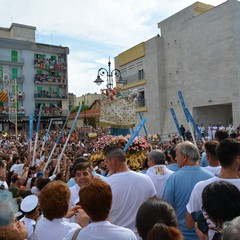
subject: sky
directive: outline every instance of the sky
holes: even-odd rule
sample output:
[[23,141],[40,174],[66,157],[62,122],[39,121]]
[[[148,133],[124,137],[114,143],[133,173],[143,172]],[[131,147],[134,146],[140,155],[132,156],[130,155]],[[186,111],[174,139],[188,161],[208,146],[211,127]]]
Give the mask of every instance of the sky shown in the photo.
[[[155,36],[160,33],[157,24],[167,18],[197,1],[187,0],[69,0],[65,1],[61,0],[0,0],[1,6],[0,23],[0,27],[10,28],[12,22],[36,27],[36,42],[69,47],[70,53],[68,56],[68,76],[69,92],[74,93],[77,97],[89,93],[100,93],[100,89],[105,88],[106,83],[98,87],[93,81],[97,78],[98,69],[102,67],[108,68],[108,58],[110,57],[112,64],[110,69],[114,69],[114,57],[134,46]],[[225,2],[221,0],[198,0],[201,2],[215,6]]]

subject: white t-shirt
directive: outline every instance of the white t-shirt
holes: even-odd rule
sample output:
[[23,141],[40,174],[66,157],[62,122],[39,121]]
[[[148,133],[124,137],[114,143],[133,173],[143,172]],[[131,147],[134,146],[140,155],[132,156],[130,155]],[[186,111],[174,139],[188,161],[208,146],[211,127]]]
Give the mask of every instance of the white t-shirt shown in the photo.
[[80,227],[79,225],[75,223],[71,223],[65,218],[55,219],[51,221],[42,216],[38,222],[37,222],[34,235],[35,236],[35,240],[62,240],[67,240],[67,239],[71,240],[71,239],[75,232]]
[[240,189],[240,179],[228,179],[216,177],[214,177],[207,180],[198,182],[194,187],[190,196],[189,202],[188,203],[186,207],[188,212],[191,213],[195,211],[203,210],[202,209],[202,193],[205,187],[210,184],[217,181],[225,181],[229,182],[233,184],[239,189]]
[[[192,212],[202,210],[202,193],[205,187],[210,184],[217,181],[225,181],[229,182],[233,184],[240,190],[240,179],[228,179],[216,177],[214,177],[207,180],[198,182],[194,187],[191,194],[189,201],[186,207],[188,212],[189,213],[191,214]],[[215,232],[210,230],[209,229],[208,235],[209,233],[209,239],[213,239],[212,238]],[[209,219],[208,222],[210,225],[214,225],[213,224]]]
[[24,164],[13,164],[11,168],[10,167],[10,172],[12,172],[16,173],[21,176],[22,175],[22,171],[24,166]]
[[80,188],[78,184],[75,184],[74,186],[70,188],[71,195],[70,200],[69,208],[71,208],[76,205],[77,202],[78,204],[79,200],[79,194]]
[[28,233],[28,240],[34,240],[34,229],[36,222],[35,220],[28,218],[24,216],[24,217],[19,220],[20,221],[24,222],[25,225]]
[[83,240],[81,239],[88,240],[135,240],[137,239],[134,233],[129,229],[122,227],[114,225],[107,221],[103,221],[99,222],[95,222],[91,223],[80,231],[78,235],[77,240]]
[[132,230],[137,235],[137,230],[135,226],[135,221],[137,212],[140,205],[148,199],[156,195],[156,190],[151,179],[147,175],[139,173],[132,171],[125,171],[127,172],[117,173],[113,174],[107,178],[106,177],[106,181],[111,187],[113,196],[112,207],[110,213],[110,222],[116,225],[120,226],[125,227]]
[[155,165],[147,169],[146,175],[148,175],[151,179],[155,187],[157,192],[156,196],[160,198],[162,198],[162,196],[167,180],[171,174],[175,173],[174,172],[170,170],[164,165]]
[[205,166],[207,167],[202,167],[205,169],[209,171],[215,175],[216,176],[218,176],[221,170],[221,166],[211,167],[213,166]]

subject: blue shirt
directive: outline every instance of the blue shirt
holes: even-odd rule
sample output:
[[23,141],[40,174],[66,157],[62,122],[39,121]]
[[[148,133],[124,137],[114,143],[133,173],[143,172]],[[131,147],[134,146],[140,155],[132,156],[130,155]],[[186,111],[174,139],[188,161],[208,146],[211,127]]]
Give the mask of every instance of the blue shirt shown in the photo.
[[198,240],[197,236],[194,229],[189,230],[185,225],[186,206],[188,202],[193,188],[197,182],[208,179],[214,176],[213,174],[208,171],[197,165],[198,166],[185,166],[180,169],[169,177],[165,187],[162,199],[166,201],[172,205],[176,212],[177,217],[179,226],[179,228],[182,232],[184,236],[184,239],[191,240]]
[[179,170],[178,164],[177,163],[174,163],[167,165],[167,168],[170,170],[175,172]]
[[202,155],[200,163],[201,166],[204,167],[209,166],[209,164],[206,157],[206,152],[203,152]]

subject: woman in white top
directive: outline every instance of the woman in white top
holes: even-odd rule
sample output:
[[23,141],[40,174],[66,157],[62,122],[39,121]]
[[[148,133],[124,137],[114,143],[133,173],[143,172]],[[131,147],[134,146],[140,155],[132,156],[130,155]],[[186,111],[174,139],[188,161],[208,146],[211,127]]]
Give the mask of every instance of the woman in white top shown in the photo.
[[43,215],[37,223],[35,230],[35,240],[42,240],[40,239],[49,240],[56,240],[71,239],[74,234],[76,230],[80,228],[79,224],[69,222],[68,219],[64,218],[68,212],[69,203],[70,199],[70,191],[68,187],[64,182],[60,181],[54,181],[47,184],[41,191],[39,195],[40,208],[41,208]]
[[112,200],[112,193],[111,188],[108,183],[105,182],[98,178],[93,178],[88,185],[80,189],[79,196],[80,194],[80,204],[84,211],[87,213],[91,220],[91,223],[80,231],[78,235],[77,240],[114,240],[137,240],[136,235],[129,229],[111,224],[109,220],[109,213],[111,208]]

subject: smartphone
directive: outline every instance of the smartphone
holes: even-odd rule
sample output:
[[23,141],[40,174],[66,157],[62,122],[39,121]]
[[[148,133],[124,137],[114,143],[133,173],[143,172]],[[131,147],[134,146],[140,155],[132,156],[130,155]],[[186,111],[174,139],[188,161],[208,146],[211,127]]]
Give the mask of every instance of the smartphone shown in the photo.
[[208,232],[209,228],[205,218],[202,211],[194,211],[196,212],[192,212],[191,214],[194,220],[194,221],[198,223],[198,227],[200,231],[204,233]]

